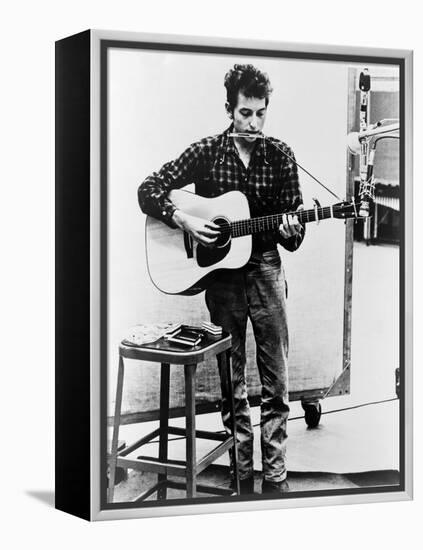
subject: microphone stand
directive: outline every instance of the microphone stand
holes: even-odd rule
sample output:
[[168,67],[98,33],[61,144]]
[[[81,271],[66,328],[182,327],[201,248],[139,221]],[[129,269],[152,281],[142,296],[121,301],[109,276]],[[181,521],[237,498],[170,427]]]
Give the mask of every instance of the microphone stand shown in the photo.
[[[371,125],[368,124],[368,115],[369,97],[371,85],[371,80],[367,69],[360,73],[359,81],[360,97],[360,125],[358,133],[353,132],[348,135],[348,148],[351,153],[360,155],[360,184],[359,189],[360,205],[359,216],[364,218],[364,222],[363,233],[366,243],[369,244],[370,234],[370,223],[371,213],[375,198],[374,163],[377,143],[383,139],[399,139],[398,132],[400,128],[399,121],[392,119],[383,120]],[[392,124],[384,124],[389,121]]]

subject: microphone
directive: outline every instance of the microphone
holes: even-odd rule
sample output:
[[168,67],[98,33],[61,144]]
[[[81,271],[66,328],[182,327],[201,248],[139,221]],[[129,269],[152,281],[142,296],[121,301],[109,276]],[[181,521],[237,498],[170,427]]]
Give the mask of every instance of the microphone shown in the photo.
[[361,150],[361,141],[367,138],[371,137],[385,134],[398,131],[400,128],[400,124],[396,123],[387,125],[383,125],[379,122],[371,126],[367,130],[360,132],[350,132],[347,136],[347,147],[351,154],[356,155],[360,154]]

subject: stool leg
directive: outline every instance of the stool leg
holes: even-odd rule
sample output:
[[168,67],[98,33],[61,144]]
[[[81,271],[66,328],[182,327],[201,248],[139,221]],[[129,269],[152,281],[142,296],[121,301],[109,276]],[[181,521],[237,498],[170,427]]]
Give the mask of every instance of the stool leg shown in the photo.
[[[170,375],[170,365],[166,363],[162,363],[161,366],[160,391],[160,426],[159,449],[159,458],[160,462],[165,462],[168,458],[168,438],[169,416],[169,397]],[[167,498],[167,488],[165,484],[159,488],[157,497],[159,501]],[[167,480],[167,474],[158,474],[158,481],[162,482]]]
[[110,462],[110,476],[109,481],[108,502],[113,503],[114,494],[115,480],[117,460],[118,444],[121,410],[123,388],[124,370],[124,364],[122,356],[119,356],[119,363],[117,384],[115,406],[115,411],[113,425],[113,429],[112,444]]
[[228,402],[230,417],[230,429],[233,440],[232,457],[232,463],[236,494],[240,494],[240,492],[238,458],[238,450],[237,446],[238,442],[237,436],[236,421],[232,376],[231,351],[229,350],[218,355],[218,361],[221,374],[226,378]]
[[186,417],[186,460],[187,470],[186,474],[187,490],[187,498],[194,498],[196,495],[196,459],[195,412],[195,377],[196,365],[184,365],[185,381]]

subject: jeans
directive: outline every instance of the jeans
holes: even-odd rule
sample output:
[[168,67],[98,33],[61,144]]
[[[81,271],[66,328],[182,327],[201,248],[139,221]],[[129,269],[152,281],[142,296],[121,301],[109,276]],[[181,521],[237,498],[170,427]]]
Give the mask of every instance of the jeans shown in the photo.
[[[247,319],[251,320],[256,346],[256,360],[262,388],[261,397],[261,419],[260,423],[262,463],[264,478],[269,481],[278,482],[286,479],[286,467],[285,463],[287,430],[287,420],[289,412],[288,399],[288,370],[287,366],[288,346],[288,334],[286,308],[286,281],[279,254],[276,250],[259,253],[254,253],[247,265],[240,269],[232,270],[223,270],[217,274],[215,281],[206,291],[206,301],[212,322],[231,334],[232,338],[232,359],[234,395],[238,444],[238,456],[240,479],[245,479],[253,475],[253,431],[251,423],[245,372],[246,362],[246,335]],[[224,385],[222,382],[222,417],[226,432],[230,434],[229,413],[229,405]]]

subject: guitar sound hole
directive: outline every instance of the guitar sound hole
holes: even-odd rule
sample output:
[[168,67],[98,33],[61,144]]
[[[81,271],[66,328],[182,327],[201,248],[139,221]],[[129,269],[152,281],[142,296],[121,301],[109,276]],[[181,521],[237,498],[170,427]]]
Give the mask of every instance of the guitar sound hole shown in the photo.
[[215,243],[215,247],[220,248],[225,247],[228,243],[230,239],[230,223],[227,219],[222,217],[219,217],[212,220],[214,223],[220,227],[220,234]]

